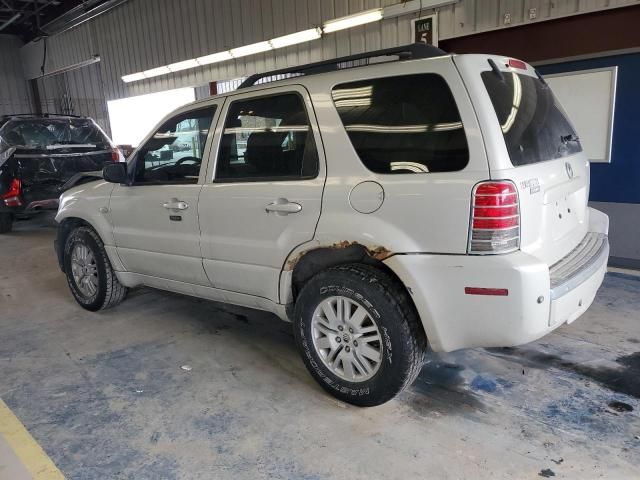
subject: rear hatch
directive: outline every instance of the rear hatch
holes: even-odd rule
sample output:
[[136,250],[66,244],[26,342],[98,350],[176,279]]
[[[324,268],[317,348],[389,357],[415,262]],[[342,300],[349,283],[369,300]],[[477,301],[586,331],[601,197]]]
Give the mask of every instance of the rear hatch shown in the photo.
[[532,67],[521,61],[498,56],[476,55],[463,55],[454,58],[472,96],[487,148],[491,180],[511,180],[517,189],[520,214],[520,249],[552,265],[572,251],[586,235],[588,226],[589,165],[573,126],[548,86]]
[[114,160],[118,160],[119,156],[111,141],[90,118],[16,118],[8,122],[2,129],[2,137],[15,148],[11,161],[13,165],[13,175],[22,181],[23,204],[27,205],[52,199],[57,199],[71,179],[74,180],[83,173],[101,171],[104,165]]

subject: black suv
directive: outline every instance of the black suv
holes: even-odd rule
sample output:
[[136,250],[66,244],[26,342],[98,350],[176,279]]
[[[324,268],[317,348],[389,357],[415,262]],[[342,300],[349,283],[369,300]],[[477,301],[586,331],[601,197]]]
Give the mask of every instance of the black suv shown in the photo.
[[125,161],[120,152],[104,132],[91,118],[62,115],[45,114],[41,115],[15,115],[0,117],[0,233],[10,232],[14,218],[26,218],[41,210],[57,209],[59,195],[70,187],[93,179],[90,172],[94,172],[98,177],[105,164],[116,161]]

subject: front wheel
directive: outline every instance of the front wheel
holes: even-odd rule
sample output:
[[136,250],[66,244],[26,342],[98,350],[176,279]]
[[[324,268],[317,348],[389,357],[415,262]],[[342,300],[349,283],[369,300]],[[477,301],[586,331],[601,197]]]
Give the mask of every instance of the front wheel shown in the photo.
[[304,286],[296,302],[294,324],[295,338],[307,368],[318,383],[336,398],[360,406],[373,406],[382,404],[391,399],[414,381],[423,364],[426,347],[426,339],[416,312],[404,288],[382,270],[366,265],[352,264],[331,268],[315,276]]
[[66,239],[64,250],[64,268],[70,289],[77,302],[84,308],[91,311],[96,311],[117,305],[124,299],[127,293],[127,288],[120,284],[112,268],[102,241],[95,231],[88,227],[82,226],[73,230]]

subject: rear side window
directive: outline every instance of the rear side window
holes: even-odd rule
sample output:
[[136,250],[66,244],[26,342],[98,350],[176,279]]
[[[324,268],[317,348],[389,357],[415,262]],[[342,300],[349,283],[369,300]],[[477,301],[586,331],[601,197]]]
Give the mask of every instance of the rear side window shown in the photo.
[[581,145],[574,129],[556,100],[550,88],[538,78],[525,75],[504,72],[502,78],[491,70],[481,74],[484,85],[488,92],[502,130],[511,161],[514,166],[526,165],[567,156],[582,151]]
[[420,74],[415,75],[374,79],[342,84],[333,88],[332,95],[335,106],[353,146],[366,167],[376,173],[391,174],[446,172],[462,170],[468,164],[469,154],[467,142],[459,112],[452,94],[445,80],[437,74]]
[[294,180],[314,178],[318,173],[318,156],[308,117],[301,97],[294,93],[289,93],[236,101],[230,105],[226,121],[217,164],[216,181],[229,182],[271,180]]

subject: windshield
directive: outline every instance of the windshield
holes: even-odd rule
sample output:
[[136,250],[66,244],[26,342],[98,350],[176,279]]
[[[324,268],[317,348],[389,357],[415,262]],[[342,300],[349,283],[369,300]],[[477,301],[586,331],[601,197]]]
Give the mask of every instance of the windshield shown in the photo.
[[483,82],[489,94],[502,130],[511,161],[514,166],[526,165],[567,156],[582,151],[582,147],[574,129],[548,86],[538,78],[514,73],[503,72],[502,78],[493,71],[486,71],[481,74]]
[[42,118],[32,119],[13,119],[8,121],[2,129],[1,136],[7,144],[21,148],[51,150],[59,148],[71,148],[76,147],[110,149],[110,141],[94,122],[89,119],[56,119]]

